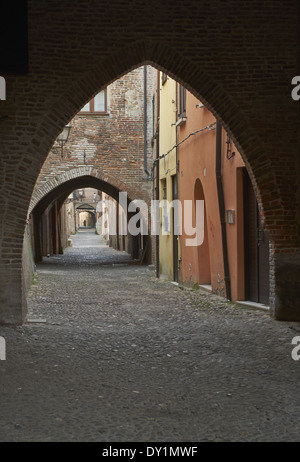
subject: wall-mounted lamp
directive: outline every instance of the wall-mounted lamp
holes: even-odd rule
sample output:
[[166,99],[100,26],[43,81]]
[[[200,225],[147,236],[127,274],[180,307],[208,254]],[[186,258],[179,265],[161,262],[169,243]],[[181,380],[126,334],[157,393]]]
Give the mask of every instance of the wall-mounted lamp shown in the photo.
[[229,135],[227,135],[227,142],[226,140],[227,147],[227,151],[226,156],[229,161],[232,157],[236,156],[235,155],[235,152],[232,152],[231,147],[231,139]]
[[71,127],[69,124],[65,126],[63,130],[57,138],[57,141],[61,148],[61,157],[63,160],[63,148],[65,144],[66,144],[68,140]]
[[226,210],[226,220],[228,224],[234,224],[235,222],[235,210]]

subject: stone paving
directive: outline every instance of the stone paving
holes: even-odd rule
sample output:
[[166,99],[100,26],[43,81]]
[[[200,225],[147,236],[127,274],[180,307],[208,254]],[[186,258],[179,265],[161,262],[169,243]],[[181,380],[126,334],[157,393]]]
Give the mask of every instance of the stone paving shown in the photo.
[[151,268],[130,261],[128,254],[112,250],[92,231],[78,233],[64,255],[47,258],[38,266],[37,277],[28,296],[29,316],[25,325],[16,328],[0,326],[0,335],[6,339],[7,359],[0,362],[1,395],[0,400],[0,441],[25,441],[179,442],[226,441],[300,441],[300,403],[299,390],[300,362],[292,360],[292,337],[299,335],[299,324],[272,321],[267,312],[238,307],[206,292],[186,290],[165,281],[157,280]]

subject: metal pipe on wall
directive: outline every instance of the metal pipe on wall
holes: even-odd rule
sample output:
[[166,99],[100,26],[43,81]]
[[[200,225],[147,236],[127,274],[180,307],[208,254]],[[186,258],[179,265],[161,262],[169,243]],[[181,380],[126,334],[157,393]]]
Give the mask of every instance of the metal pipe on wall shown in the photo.
[[[157,110],[156,131],[157,135],[156,140],[156,190],[155,199],[159,201],[159,174],[160,176],[159,169],[159,145],[160,137],[159,139],[160,109],[160,74],[158,71],[157,76]],[[155,244],[156,248],[156,276],[158,279],[160,275],[159,272],[159,235],[160,234],[156,235],[156,240]]]
[[148,179],[150,178],[150,174],[147,167],[147,109],[148,111],[147,102],[147,67],[148,66],[144,65],[144,170],[147,175]]
[[222,128],[221,124],[217,119],[216,126],[216,173],[217,191],[219,207],[219,211],[221,227],[222,241],[223,259],[224,271],[224,275],[226,294],[227,299],[231,301],[231,287],[229,267],[228,257],[227,240],[226,228],[225,211],[225,204],[223,187],[222,182],[221,162],[222,146]]

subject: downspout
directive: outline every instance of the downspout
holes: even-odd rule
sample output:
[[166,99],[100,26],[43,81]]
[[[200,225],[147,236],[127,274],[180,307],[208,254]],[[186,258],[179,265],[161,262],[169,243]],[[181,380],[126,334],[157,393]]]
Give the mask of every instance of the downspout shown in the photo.
[[[156,174],[155,181],[156,179],[155,198],[159,202],[159,178],[160,174],[159,165],[159,150],[160,134],[159,136],[160,130],[160,78],[160,74],[161,73],[157,72],[157,109],[156,132],[156,157],[155,162],[156,170]],[[156,243],[155,241],[156,249],[156,276],[158,279],[160,275],[159,272],[159,261],[160,257],[159,252],[159,240],[160,238],[159,233],[156,236]]]
[[[156,150],[156,195],[155,199],[159,202],[159,178],[160,174],[159,157],[159,125],[157,129]],[[159,264],[160,257],[159,248],[159,242],[160,236],[158,230],[158,234],[156,236],[156,277],[158,278],[160,277]]]
[[76,207],[75,203],[76,199],[76,190],[74,190],[73,193],[73,206],[74,222],[74,234],[76,234]]
[[221,163],[221,156],[222,150],[221,146],[222,136],[222,129],[221,124],[217,119],[216,126],[216,175],[217,189],[219,209],[220,221],[221,225],[222,243],[223,257],[224,271],[224,275],[226,294],[227,299],[231,301],[231,287],[229,267],[228,257],[227,240],[226,228],[225,211],[225,207],[224,194],[222,182]]
[[148,66],[144,65],[144,170],[147,175],[147,179],[150,179],[150,174],[147,167],[147,67]]
[[[179,198],[179,171],[178,148],[177,143],[178,145],[178,126],[176,125],[178,114],[178,84],[176,81],[175,86],[175,118],[175,131],[176,153],[176,171],[177,193],[177,201]],[[178,235],[177,237],[177,276],[178,282],[180,281],[181,269],[181,257],[179,257],[179,248],[181,249],[180,244],[180,239]],[[173,208],[173,212],[174,214],[174,210]]]

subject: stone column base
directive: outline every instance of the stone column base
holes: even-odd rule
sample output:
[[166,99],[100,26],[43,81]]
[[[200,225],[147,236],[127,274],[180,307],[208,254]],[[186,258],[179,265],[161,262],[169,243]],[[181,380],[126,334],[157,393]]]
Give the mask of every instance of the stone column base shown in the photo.
[[274,319],[285,321],[300,321],[300,251],[293,253],[277,253],[272,256],[270,271],[270,311]]

